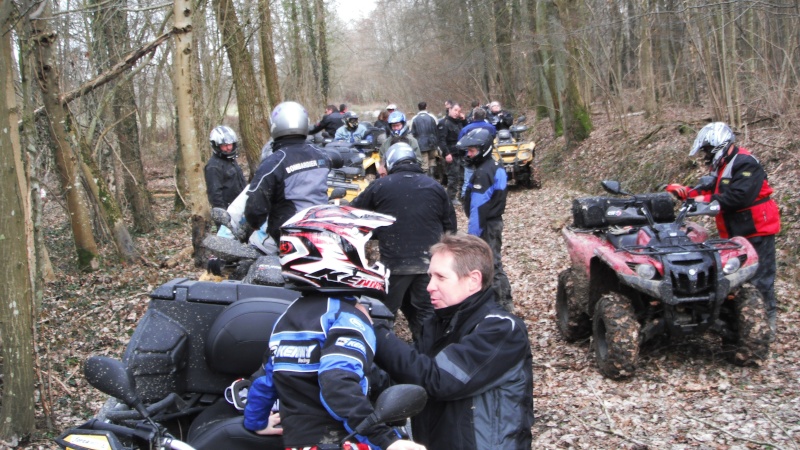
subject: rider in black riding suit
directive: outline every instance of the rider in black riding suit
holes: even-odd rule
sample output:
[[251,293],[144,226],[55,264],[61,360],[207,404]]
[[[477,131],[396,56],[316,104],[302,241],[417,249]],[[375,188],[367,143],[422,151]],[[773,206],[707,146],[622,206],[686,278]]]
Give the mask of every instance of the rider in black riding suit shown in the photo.
[[272,154],[263,160],[248,189],[248,197],[244,213],[246,220],[256,230],[266,222],[269,235],[277,242],[279,238],[279,227],[297,212],[311,206],[328,203],[327,176],[331,166],[330,159],[324,151],[306,141],[308,130],[308,116],[304,107],[296,102],[284,102],[275,107],[271,115],[271,134],[274,139]]

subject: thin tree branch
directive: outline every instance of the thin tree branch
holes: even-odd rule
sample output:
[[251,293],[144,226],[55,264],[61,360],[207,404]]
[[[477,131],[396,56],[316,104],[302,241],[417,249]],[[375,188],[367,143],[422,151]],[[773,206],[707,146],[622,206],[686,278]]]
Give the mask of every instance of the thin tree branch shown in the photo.
[[174,34],[180,33],[184,33],[191,30],[182,30],[174,28],[166,32],[148,44],[140,48],[133,51],[107,71],[101,74],[94,79],[71,91],[59,95],[59,100],[63,105],[109,82],[133,66],[138,60],[156,50],[159,45],[163,43]]

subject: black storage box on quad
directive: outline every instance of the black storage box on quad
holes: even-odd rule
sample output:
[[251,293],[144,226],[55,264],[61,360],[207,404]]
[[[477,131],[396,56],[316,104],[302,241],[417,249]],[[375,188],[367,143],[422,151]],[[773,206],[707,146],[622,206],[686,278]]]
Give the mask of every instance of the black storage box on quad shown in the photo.
[[150,294],[151,300],[148,309],[134,332],[123,356],[123,361],[133,371],[138,395],[147,403],[161,400],[172,392],[182,394],[186,392],[220,394],[234,379],[251,375],[260,364],[274,323],[291,302],[299,296],[299,292],[277,287],[251,285],[238,282],[201,282],[177,278],[157,288]]
[[654,193],[652,194],[637,195],[635,199],[630,197],[625,198],[615,197],[587,197],[574,199],[572,204],[573,226],[577,228],[602,228],[607,227],[606,212],[610,206],[620,207],[631,206],[640,202],[646,206],[656,221],[662,223],[675,221],[674,199],[667,193]]

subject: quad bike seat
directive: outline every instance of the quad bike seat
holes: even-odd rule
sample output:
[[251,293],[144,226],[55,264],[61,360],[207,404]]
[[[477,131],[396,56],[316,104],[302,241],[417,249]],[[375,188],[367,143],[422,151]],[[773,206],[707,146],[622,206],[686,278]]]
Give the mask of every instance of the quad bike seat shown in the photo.
[[258,435],[244,428],[243,423],[243,412],[236,409],[222,397],[196,417],[188,432],[187,442],[198,450],[215,449],[240,450],[284,450],[282,436],[264,436]]
[[503,144],[513,144],[514,142],[511,132],[507,129],[503,129],[505,130],[499,130],[497,133],[497,138],[498,144],[502,145]]
[[209,330],[205,343],[205,357],[209,368],[216,372],[241,377],[248,377],[259,369],[268,348],[268,343],[273,326],[291,302],[287,300],[277,299],[251,298],[239,300],[226,307],[217,317]]
[[637,245],[638,228],[632,227],[625,233],[620,233],[616,231],[612,231],[610,230],[606,232],[606,236],[609,242],[616,248],[630,247]]

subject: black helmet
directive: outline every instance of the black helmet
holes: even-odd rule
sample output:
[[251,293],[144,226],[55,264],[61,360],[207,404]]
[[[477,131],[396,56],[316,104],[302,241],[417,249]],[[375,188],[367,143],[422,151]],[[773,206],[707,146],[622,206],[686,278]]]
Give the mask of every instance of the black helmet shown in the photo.
[[342,119],[346,127],[350,131],[355,131],[358,126],[358,121],[359,117],[355,112],[349,111],[344,114]]
[[397,167],[398,163],[406,161],[415,162],[417,161],[415,153],[411,146],[408,143],[400,142],[390,146],[386,153],[386,170],[391,173],[393,169]]
[[[218,126],[212,130],[210,134],[210,141],[213,153],[221,158],[235,159],[238,153],[238,141],[236,133],[229,127],[225,126]],[[227,152],[223,151],[219,145],[232,144],[232,149]]]
[[473,166],[477,166],[485,160],[491,153],[492,136],[488,129],[484,128],[476,128],[471,130],[456,143],[457,149],[466,153],[470,148],[477,147],[478,153],[472,156],[466,155],[465,160],[466,164]]

